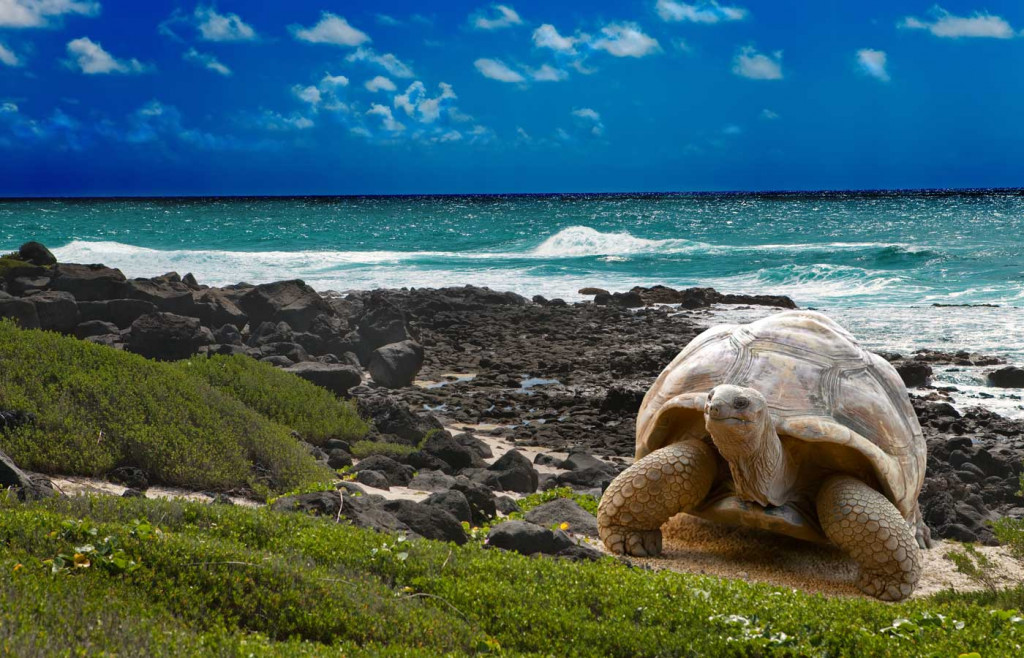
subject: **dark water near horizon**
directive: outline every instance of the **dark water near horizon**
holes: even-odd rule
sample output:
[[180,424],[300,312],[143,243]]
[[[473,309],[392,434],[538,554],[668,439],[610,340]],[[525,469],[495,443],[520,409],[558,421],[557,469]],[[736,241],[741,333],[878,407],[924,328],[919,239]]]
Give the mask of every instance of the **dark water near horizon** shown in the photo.
[[[846,193],[354,197],[277,198],[55,199],[0,200],[0,249],[11,250],[30,238],[48,244],[62,261],[99,262],[121,268],[128,276],[150,276],[170,271],[193,272],[201,282],[218,285],[299,277],[321,290],[477,284],[532,295],[578,300],[577,289],[588,285],[623,291],[635,285],[713,286],[723,291],[790,295],[799,305],[829,311],[875,349],[911,350],[919,347],[978,350],[1024,362],[1024,192],[1013,190],[998,191]],[[994,304],[999,306],[938,308],[932,304]]]

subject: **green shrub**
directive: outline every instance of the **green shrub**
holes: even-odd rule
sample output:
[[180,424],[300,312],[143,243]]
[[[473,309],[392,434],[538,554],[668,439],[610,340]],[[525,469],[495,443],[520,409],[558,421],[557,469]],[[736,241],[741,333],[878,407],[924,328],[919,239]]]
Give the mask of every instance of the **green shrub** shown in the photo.
[[[165,653],[178,641],[183,654],[327,655],[368,653],[437,655],[500,651],[510,654],[601,656],[685,655],[896,656],[1018,655],[1024,638],[1024,619],[1016,609],[1024,598],[1024,587],[1000,593],[949,593],[892,605],[856,597],[825,597],[782,588],[695,575],[634,569],[610,558],[591,563],[538,559],[472,545],[458,547],[439,542],[412,541],[294,513],[142,499],[80,498],[25,504],[0,500],[0,647],[22,647],[45,641],[38,653],[72,654],[83,647],[129,655]],[[54,571],[45,561],[95,540],[109,536],[139,567],[120,573],[92,566]]]
[[374,455],[381,455],[391,457],[404,457],[416,451],[416,447],[403,444],[363,440],[352,444],[352,455],[357,458],[362,459]]
[[319,445],[334,437],[353,442],[365,436],[368,426],[358,415],[352,403],[339,399],[329,391],[292,374],[243,355],[225,356],[220,355],[207,358],[200,356],[177,363],[178,367],[206,380],[211,386],[239,400],[272,420],[296,430],[307,441]]
[[4,278],[8,270],[24,267],[32,267],[32,265],[26,261],[20,259],[18,252],[13,252],[6,254],[0,255],[0,278]]
[[99,476],[120,465],[133,465],[146,470],[154,482],[185,487],[221,490],[239,488],[284,490],[329,477],[325,469],[317,465],[283,425],[277,424],[173,364],[151,361],[140,356],[48,332],[18,329],[11,321],[0,321],[0,408],[24,410],[35,414],[37,422],[0,434],[0,447],[23,468],[42,472]]
[[572,500],[589,513],[597,516],[598,499],[588,494],[580,494],[567,487],[559,487],[539,492],[525,496],[517,502],[521,513],[525,513],[542,504],[561,498],[566,498]]

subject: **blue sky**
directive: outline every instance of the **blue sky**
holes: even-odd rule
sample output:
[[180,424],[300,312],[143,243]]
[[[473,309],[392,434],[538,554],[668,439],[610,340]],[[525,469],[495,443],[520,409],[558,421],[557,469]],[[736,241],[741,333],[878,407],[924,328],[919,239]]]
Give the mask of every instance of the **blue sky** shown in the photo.
[[1019,2],[719,2],[668,0],[565,2],[330,2],[326,0],[183,2],[123,0],[0,0],[0,195],[331,194],[659,191],[1024,186],[1024,6]]

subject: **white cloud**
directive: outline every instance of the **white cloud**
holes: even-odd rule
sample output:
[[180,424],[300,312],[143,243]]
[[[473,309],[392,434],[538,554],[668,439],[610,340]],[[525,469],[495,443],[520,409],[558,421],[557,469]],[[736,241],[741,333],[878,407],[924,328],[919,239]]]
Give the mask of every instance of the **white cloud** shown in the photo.
[[66,48],[70,58],[67,62],[69,66],[76,67],[84,74],[101,74],[120,73],[129,74],[145,72],[148,68],[136,59],[124,60],[119,60],[103,49],[99,43],[93,41],[86,37],[82,37],[68,42]]
[[517,12],[511,7],[507,5],[498,4],[490,6],[492,18],[487,17],[484,10],[479,11],[471,17],[472,24],[475,28],[483,30],[492,30],[501,29],[517,25],[521,25],[523,22]]
[[735,124],[729,124],[722,128],[722,134],[733,136],[738,135],[742,133],[742,128]]
[[311,85],[307,86],[295,85],[292,89],[293,94],[302,101],[311,105],[315,109],[321,103],[322,97],[320,90],[318,87]]
[[777,51],[770,55],[760,54],[752,45],[741,48],[734,58],[732,71],[737,75],[753,79],[768,80],[776,80],[784,78],[781,67],[782,51]]
[[320,88],[325,90],[330,89],[334,89],[340,87],[345,87],[349,85],[349,79],[343,75],[334,76],[328,73],[321,79]]
[[195,48],[191,48],[182,55],[184,60],[198,65],[226,77],[232,75],[232,71],[218,60],[212,55],[198,52]]
[[525,81],[524,76],[510,67],[500,60],[484,58],[479,58],[474,63],[475,68],[485,77],[507,83],[521,83]]
[[283,132],[295,130],[305,130],[311,128],[315,125],[313,121],[307,117],[294,113],[287,116],[268,110],[264,110],[262,114],[258,116],[253,123],[256,127],[267,130],[277,132]]
[[601,31],[604,36],[593,43],[593,48],[603,50],[616,57],[642,57],[662,50],[657,40],[643,33],[638,25],[631,23],[606,25]]
[[59,19],[63,16],[72,14],[86,16],[97,16],[100,11],[100,3],[90,0],[0,0],[0,27],[27,28],[37,28],[51,25],[50,19]]
[[769,120],[775,120],[780,118],[780,115],[771,109],[766,108],[762,110],[760,115],[762,119]]
[[540,68],[529,71],[532,80],[540,82],[551,81],[549,82],[562,81],[568,78],[568,73],[564,70],[553,67],[548,64],[544,64]]
[[931,22],[908,16],[899,23],[898,27],[906,29],[919,29],[926,30],[935,36],[945,38],[959,38],[963,37],[1008,39],[1015,36],[1015,32],[1008,22],[1001,17],[979,12],[975,13],[969,17],[961,17],[953,15],[940,7],[936,6],[930,12],[935,19]]
[[295,25],[290,28],[296,39],[312,43],[320,43],[351,47],[355,47],[370,41],[370,37],[363,32],[353,27],[343,18],[329,12],[323,12],[320,21],[310,29]]
[[857,62],[861,71],[865,74],[875,78],[884,82],[890,81],[890,77],[887,71],[887,56],[884,51],[869,49],[859,49],[856,54]]
[[20,66],[22,63],[19,57],[2,43],[0,43],[0,63],[1,63],[7,66],[14,67]]
[[387,91],[391,92],[396,90],[395,84],[389,79],[383,76],[377,76],[366,82],[364,86],[369,92]]
[[550,24],[543,24],[534,31],[532,37],[535,46],[539,48],[547,48],[560,52],[570,54],[575,54],[576,50],[575,46],[582,40],[576,37],[569,37],[560,35],[555,27]]
[[389,26],[398,26],[402,24],[399,20],[391,16],[386,14],[378,13],[376,15],[376,19],[379,24]]
[[400,60],[393,54],[389,53],[381,55],[377,53],[371,48],[359,48],[345,59],[349,62],[366,62],[380,67],[387,71],[391,76],[402,79],[412,78],[415,74],[411,68]]
[[0,103],[0,113],[18,113],[20,108],[14,103],[9,102]]
[[203,40],[212,41],[250,41],[258,38],[254,29],[243,21],[236,13],[219,14],[214,7],[197,6],[194,13],[197,27]]
[[707,24],[715,24],[720,22],[737,21],[745,19],[749,12],[744,8],[724,6],[713,0],[689,4],[672,0],[658,0],[656,10],[661,20],[669,22],[679,22],[683,21]]
[[396,96],[394,100],[394,106],[405,111],[407,115],[423,123],[432,123],[438,119],[444,109],[448,109],[450,114],[457,111],[451,104],[445,102],[457,98],[451,85],[443,82],[438,85],[439,93],[435,98],[428,97],[425,86],[422,82],[416,81],[409,86],[405,93]]
[[405,126],[401,123],[394,119],[391,109],[389,107],[379,104],[372,104],[371,109],[366,112],[366,116],[379,116],[381,119],[381,124],[384,129],[390,132],[395,133],[400,132],[405,130]]
[[600,114],[592,108],[582,108],[574,109],[571,113],[588,132],[597,138],[604,133],[605,128],[601,120]]

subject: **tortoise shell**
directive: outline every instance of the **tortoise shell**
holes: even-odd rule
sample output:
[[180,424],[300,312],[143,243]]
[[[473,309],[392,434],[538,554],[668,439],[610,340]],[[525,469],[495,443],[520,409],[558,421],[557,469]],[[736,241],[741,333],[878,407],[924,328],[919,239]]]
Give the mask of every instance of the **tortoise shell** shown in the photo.
[[[788,310],[745,325],[719,325],[700,334],[667,366],[645,396],[637,418],[636,459],[671,443],[692,438],[708,439],[703,413],[707,392],[721,383],[754,388],[765,396],[776,430],[782,440],[842,446],[865,459],[838,461],[841,471],[848,461],[867,465],[879,487],[908,520],[917,513],[917,498],[923,482],[926,462],[926,443],[906,389],[896,370],[884,359],[862,348],[846,330],[822,313]],[[803,444],[799,459],[825,459],[832,451]]]

